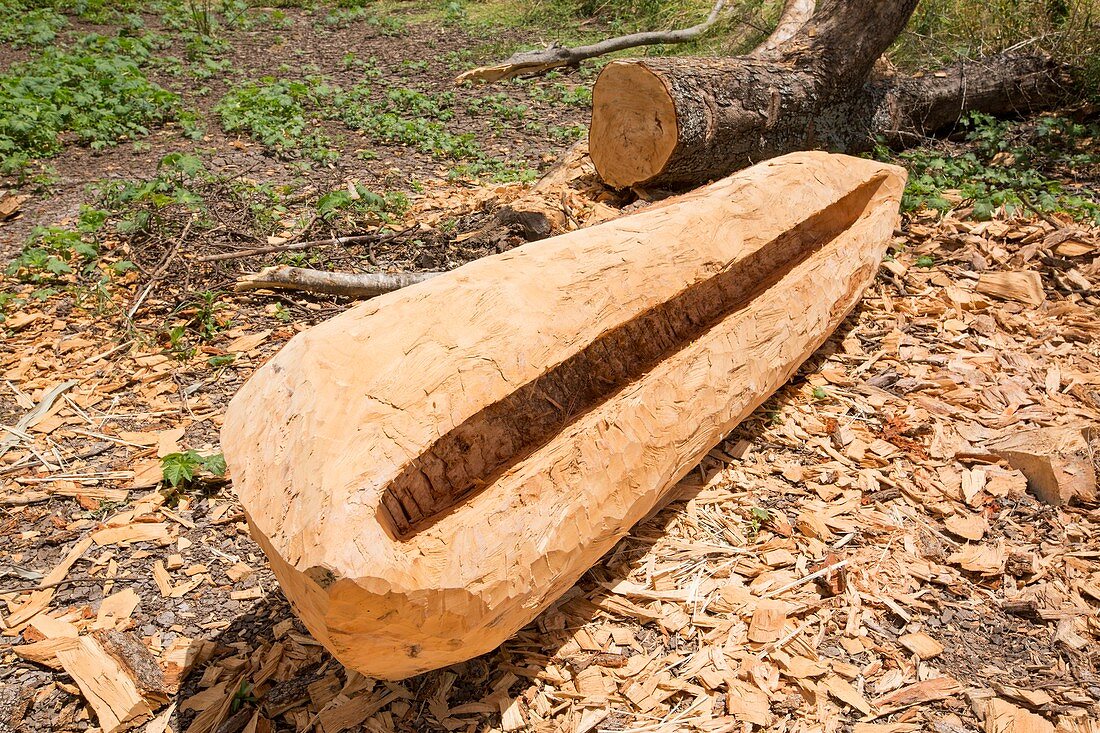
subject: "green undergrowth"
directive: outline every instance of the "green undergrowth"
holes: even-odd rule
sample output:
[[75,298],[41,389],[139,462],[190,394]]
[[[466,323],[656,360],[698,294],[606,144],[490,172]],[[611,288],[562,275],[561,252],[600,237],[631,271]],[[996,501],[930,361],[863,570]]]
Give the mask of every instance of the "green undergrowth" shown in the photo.
[[94,35],[85,37],[80,44],[70,49],[47,48],[29,61],[12,65],[0,78],[0,173],[8,174],[20,171],[34,158],[46,158],[56,155],[68,141],[97,148],[115,144],[121,140],[146,134],[151,126],[173,118],[177,110],[178,97],[147,78],[140,64],[152,52],[140,40],[131,38],[112,39]]
[[[1079,93],[1100,101],[1100,7],[1095,0],[921,0],[907,27],[887,54],[894,63],[906,69],[928,69],[1009,49],[1043,52],[1074,69]],[[535,48],[539,45],[499,39],[499,28],[535,31],[544,40],[572,46],[636,31],[685,28],[703,21],[714,4],[709,0],[515,0],[423,0],[418,4],[437,22],[455,22],[471,34],[492,41],[482,54],[493,59],[506,57],[515,50]],[[767,36],[782,11],[783,0],[729,0],[723,18],[702,38],[687,44],[630,49],[618,55],[734,55],[747,52]]]
[[[58,282],[65,276],[77,270],[82,276],[94,273],[100,257],[100,234],[107,216],[105,211],[84,205],[81,210],[75,228],[53,226],[35,227],[21,253],[5,269],[6,274],[28,283],[41,284]],[[128,263],[114,268],[118,272],[126,271]]]
[[1100,223],[1100,145],[1100,123],[1085,124],[1058,117],[1043,117],[1033,123],[1010,123],[979,113],[970,113],[961,123],[966,130],[964,143],[957,146],[944,145],[918,148],[897,154],[880,147],[876,154],[881,159],[899,163],[908,169],[909,177],[902,203],[903,212],[925,208],[944,212],[956,208],[975,220],[989,220],[999,209],[1011,214],[1025,209],[1046,214],[1062,212],[1078,220]]
[[921,0],[905,30],[888,54],[902,68],[917,69],[951,64],[962,58],[974,58],[1008,49],[1029,52],[1041,51],[1071,68],[1075,77],[1077,94],[1100,102],[1100,5],[1094,0]]
[[[298,183],[276,184],[210,171],[200,156],[176,152],[162,157],[153,176],[139,180],[115,180],[99,184],[73,224],[35,228],[14,260],[2,271],[4,283],[0,293],[0,322],[21,304],[59,292],[71,293],[75,301],[102,316],[127,321],[118,305],[132,296],[116,297],[120,285],[133,285],[137,260],[146,273],[156,267],[169,242],[202,242],[224,228],[247,233],[257,240],[285,233],[288,227],[306,237],[313,225],[325,232],[364,232],[379,227],[393,227],[409,210],[409,199],[401,192],[371,190],[361,184],[349,184],[304,196]],[[201,292],[169,312],[160,336],[167,352],[184,361],[198,354],[198,348],[226,327],[219,296]]]
[[197,238],[204,232],[231,222],[234,229],[252,233],[258,237],[275,234],[291,219],[301,226],[311,221],[320,221],[337,231],[362,231],[369,227],[389,225],[408,211],[408,197],[398,192],[377,193],[359,184],[337,188],[303,201],[293,184],[276,184],[233,176],[220,175],[207,169],[199,156],[172,152],[161,159],[156,175],[146,180],[110,182],[99,189],[98,204],[106,213],[109,225],[116,234],[132,241],[150,240],[161,241],[179,238],[185,228]]
[[28,47],[44,46],[54,42],[60,30],[69,24],[67,18],[52,7],[37,7],[33,4],[16,0],[6,0],[0,7],[0,43],[6,43],[17,49]]
[[[533,170],[491,157],[484,152],[473,133],[452,130],[457,100],[454,92],[428,93],[405,87],[388,89],[378,97],[369,83],[362,83],[346,90],[315,77],[302,80],[267,78],[243,82],[231,88],[214,108],[226,132],[242,133],[261,143],[270,154],[283,159],[305,158],[328,163],[336,158],[335,142],[324,130],[323,121],[338,121],[348,130],[365,134],[372,142],[405,146],[450,163],[452,175],[478,178],[485,177],[496,181],[531,180],[537,174]],[[509,108],[511,114],[518,114],[518,108]]]
[[33,229],[21,251],[3,270],[6,282],[0,292],[0,326],[19,307],[31,301],[43,301],[60,292],[71,293],[75,305],[89,310],[97,316],[120,313],[112,297],[112,291],[116,283],[136,266],[118,252],[108,251],[107,243],[109,211],[84,204],[75,223],[70,226],[38,226]]
[[315,126],[313,112],[321,102],[332,94],[332,90],[324,86],[316,87],[308,81],[276,80],[270,77],[255,81],[246,81],[230,89],[214,108],[226,132],[242,132],[256,140],[277,156],[285,158],[303,156],[322,162],[336,159],[337,154],[332,148],[332,141]]

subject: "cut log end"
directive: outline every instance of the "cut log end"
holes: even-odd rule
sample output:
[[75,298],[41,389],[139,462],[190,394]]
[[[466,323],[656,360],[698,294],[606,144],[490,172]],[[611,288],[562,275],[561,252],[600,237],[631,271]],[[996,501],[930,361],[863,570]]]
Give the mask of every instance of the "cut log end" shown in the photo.
[[619,188],[643,184],[663,171],[677,145],[679,131],[673,98],[662,79],[641,63],[612,62],[602,71],[594,88],[593,111],[590,138],[591,157],[598,173],[609,185]]

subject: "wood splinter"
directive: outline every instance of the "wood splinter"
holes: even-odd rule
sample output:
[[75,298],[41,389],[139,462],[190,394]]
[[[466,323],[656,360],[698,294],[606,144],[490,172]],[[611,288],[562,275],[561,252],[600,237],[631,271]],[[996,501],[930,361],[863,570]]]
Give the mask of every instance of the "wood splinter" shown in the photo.
[[495,255],[364,303],[295,337],[242,388],[228,407],[221,440],[252,534],[264,550],[290,604],[317,640],[347,666],[375,678],[398,679],[462,661],[491,650],[537,616],[668,495],[671,488],[737,424],[778,388],[845,318],[874,277],[896,222],[905,173],[900,168],[845,156],[803,152],[772,160],[636,214]]

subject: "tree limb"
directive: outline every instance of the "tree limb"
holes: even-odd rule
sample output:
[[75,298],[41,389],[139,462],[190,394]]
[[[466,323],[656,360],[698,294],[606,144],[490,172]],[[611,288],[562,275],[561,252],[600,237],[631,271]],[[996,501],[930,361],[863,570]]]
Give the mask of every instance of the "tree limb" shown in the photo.
[[778,22],[770,36],[753,51],[751,55],[758,55],[771,52],[790,39],[814,14],[816,7],[816,0],[787,0]]
[[[692,27],[669,31],[652,31],[636,33],[604,40],[594,44],[572,48],[553,45],[543,50],[518,52],[497,65],[476,68],[465,72],[456,77],[455,82],[476,81],[491,83],[512,78],[524,74],[540,74],[558,67],[575,65],[587,59],[631,48],[650,45],[685,43],[696,39],[707,33],[717,21],[725,5],[726,0],[717,0],[705,21]],[[798,4],[807,0],[793,0],[793,4]]]
[[418,228],[419,224],[414,225],[402,230],[383,235],[378,231],[367,234],[338,237],[328,239],[305,241],[267,246],[205,256],[195,259],[199,262],[211,262],[245,258],[252,256],[319,247],[319,246],[369,243],[380,244],[401,237]]
[[387,273],[356,273],[330,272],[282,265],[265,268],[256,273],[240,276],[234,286],[236,292],[264,289],[305,291],[315,293],[365,299],[425,281],[442,273],[439,272]]

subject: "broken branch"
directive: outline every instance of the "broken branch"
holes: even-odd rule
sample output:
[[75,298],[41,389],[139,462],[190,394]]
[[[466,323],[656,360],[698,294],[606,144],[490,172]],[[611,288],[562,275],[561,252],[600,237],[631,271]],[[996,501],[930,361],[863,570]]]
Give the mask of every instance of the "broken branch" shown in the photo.
[[499,64],[476,68],[465,72],[456,77],[455,82],[476,81],[491,83],[512,78],[524,74],[540,74],[557,67],[577,65],[584,60],[635,47],[665,44],[678,44],[695,40],[709,31],[717,21],[725,5],[725,0],[717,0],[706,19],[701,23],[688,28],[669,31],[652,31],[635,33],[604,40],[594,44],[572,48],[552,45],[543,50],[518,52]]
[[197,258],[197,262],[211,262],[245,258],[253,256],[331,245],[359,244],[368,242],[375,243],[387,242],[400,237],[418,228],[418,223],[410,227],[384,235],[375,232],[368,234],[356,235],[267,246],[205,256]]
[[369,298],[425,281],[442,273],[436,272],[389,273],[357,273],[329,272],[305,268],[285,266],[266,267],[257,273],[239,277],[233,289],[238,292],[263,289],[294,290],[356,298]]

